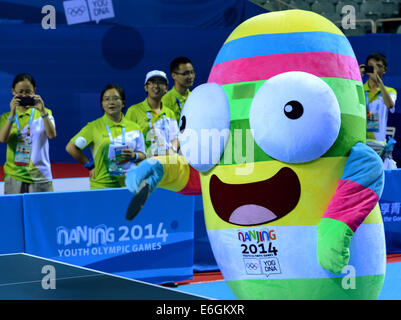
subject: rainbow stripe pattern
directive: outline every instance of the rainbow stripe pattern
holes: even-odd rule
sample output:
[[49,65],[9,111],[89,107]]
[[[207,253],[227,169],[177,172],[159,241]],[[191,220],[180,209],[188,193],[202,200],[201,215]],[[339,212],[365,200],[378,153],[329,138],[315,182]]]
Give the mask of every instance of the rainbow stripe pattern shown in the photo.
[[224,44],[217,57],[212,68],[208,81],[224,84],[252,81],[265,80],[275,75],[288,71],[301,71],[313,74],[319,77],[335,77],[353,80],[361,81],[358,64],[352,49],[346,38],[336,26],[330,23],[322,17],[311,12],[296,10],[285,11],[285,15],[281,12],[274,12],[258,16],[246,21],[237,28],[233,32]]

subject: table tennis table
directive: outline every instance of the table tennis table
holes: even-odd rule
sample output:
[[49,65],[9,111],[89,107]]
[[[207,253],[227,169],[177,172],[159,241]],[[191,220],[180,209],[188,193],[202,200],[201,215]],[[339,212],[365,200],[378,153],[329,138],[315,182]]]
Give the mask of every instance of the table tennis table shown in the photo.
[[205,300],[209,298],[186,293],[158,285],[151,284],[98,271],[24,253],[0,254],[0,300],[7,300]]

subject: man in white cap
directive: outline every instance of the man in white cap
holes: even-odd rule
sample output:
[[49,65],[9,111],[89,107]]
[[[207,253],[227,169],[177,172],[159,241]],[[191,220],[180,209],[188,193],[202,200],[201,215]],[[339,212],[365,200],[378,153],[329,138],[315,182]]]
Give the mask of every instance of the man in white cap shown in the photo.
[[161,155],[177,153],[178,149],[178,125],[173,111],[163,105],[161,100],[168,88],[168,79],[164,71],[154,70],[147,73],[145,78],[144,89],[147,94],[147,98],[143,101],[128,108],[126,115],[127,119],[138,123],[145,138],[145,144],[147,157],[151,157],[157,155]]

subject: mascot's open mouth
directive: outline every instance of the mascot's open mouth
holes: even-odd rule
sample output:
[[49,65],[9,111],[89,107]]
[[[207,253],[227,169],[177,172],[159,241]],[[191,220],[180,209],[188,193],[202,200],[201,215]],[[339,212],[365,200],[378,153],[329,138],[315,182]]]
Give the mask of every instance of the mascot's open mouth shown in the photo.
[[294,171],[288,167],[284,167],[277,172],[274,176],[266,180],[247,184],[227,184],[221,181],[216,175],[212,175],[210,182],[210,198],[215,211],[221,219],[232,224],[244,226],[253,225],[258,225],[277,220],[283,217],[294,209],[298,202],[300,197],[300,183],[298,178]]

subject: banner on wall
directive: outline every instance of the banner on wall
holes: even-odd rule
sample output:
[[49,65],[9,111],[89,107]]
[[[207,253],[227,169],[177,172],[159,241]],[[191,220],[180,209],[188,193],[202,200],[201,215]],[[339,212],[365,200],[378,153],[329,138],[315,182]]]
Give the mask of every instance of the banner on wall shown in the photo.
[[160,189],[153,193],[137,217],[131,221],[125,220],[125,212],[132,195],[126,188],[115,189],[35,194],[24,195],[24,225],[26,237],[26,252],[32,254],[113,274],[154,283],[162,283],[190,279],[193,275],[193,224],[194,198]]
[[5,196],[0,196],[0,254],[17,253],[24,252],[24,242],[23,219],[23,195],[7,195]]
[[383,220],[385,233],[387,253],[391,254],[394,253],[401,253],[401,192],[400,194],[401,186],[401,169],[396,169],[394,170],[385,170],[385,181],[383,193],[379,202]]

